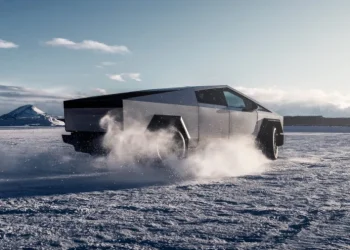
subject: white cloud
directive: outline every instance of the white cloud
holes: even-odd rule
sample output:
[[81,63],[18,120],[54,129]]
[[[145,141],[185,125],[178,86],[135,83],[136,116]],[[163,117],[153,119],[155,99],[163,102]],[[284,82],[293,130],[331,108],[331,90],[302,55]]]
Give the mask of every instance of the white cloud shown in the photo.
[[101,68],[101,69],[108,66],[112,66],[116,64],[117,63],[113,62],[106,61],[104,62],[99,63],[101,64],[96,65],[97,68]]
[[20,47],[16,44],[12,42],[7,41],[0,39],[0,49],[6,49],[17,48]]
[[[328,117],[350,117],[350,94],[344,93],[337,91],[329,92],[315,89],[291,90],[276,87],[266,88],[233,87],[255,99],[264,105],[282,115],[322,115]],[[63,101],[69,99],[75,99],[100,94],[107,94],[107,90],[100,88],[92,88],[81,93],[73,92],[68,89],[62,87],[58,87],[47,89],[36,89],[12,85],[8,83],[0,83],[0,115],[8,112],[22,105],[33,104],[44,111],[54,115],[63,115]],[[141,75],[131,75],[139,73],[124,73],[117,75],[108,75],[112,80],[124,82],[133,78],[138,79]]]
[[131,79],[137,81],[141,81],[140,77],[140,73],[129,73],[127,76]]
[[97,92],[98,92],[98,93],[103,95],[107,94],[107,91],[105,89],[97,88],[93,90]]
[[36,89],[19,86],[12,85],[8,83],[0,83],[0,115],[8,112],[23,105],[32,104],[36,106],[44,111],[49,113],[53,115],[63,115],[63,101],[69,99],[80,97],[80,96],[73,93],[70,94],[65,90],[57,88],[58,89]]
[[317,89],[297,90],[286,90],[275,88],[253,88],[237,87],[236,89],[242,92],[259,99],[267,103],[274,103],[285,104],[298,103],[306,105],[325,105],[330,104],[342,109],[350,107],[350,94],[343,94],[338,91],[327,92],[322,90]]
[[140,77],[140,73],[123,73],[119,74],[116,74],[112,75],[108,74],[106,75],[112,80],[118,81],[120,82],[124,82],[129,79],[129,80],[140,81],[138,82],[142,81]]
[[[44,89],[34,89],[20,86],[16,86],[8,84],[1,84],[0,82],[0,98],[3,99],[7,98],[10,99],[16,98],[17,99],[36,100],[34,99],[46,100],[50,100],[54,99],[61,100],[68,99],[73,97],[73,95],[68,94],[60,88],[43,90]],[[56,94],[58,93],[66,93],[64,94]]]
[[101,65],[106,66],[110,66],[115,65],[115,62],[111,62],[105,61],[106,62],[101,62]]
[[110,79],[115,81],[124,82],[125,81],[120,73],[119,75],[117,74],[111,75],[107,74],[107,75]]
[[350,115],[350,94],[344,94],[338,91],[333,91],[329,92],[317,89],[305,89],[287,90],[275,87],[273,88],[256,88],[236,87],[234,88],[255,99],[264,105],[264,104],[277,112],[281,113],[283,115],[313,115],[336,116],[346,116]]
[[53,115],[63,115],[63,101],[65,100],[81,98],[96,95],[96,91],[100,94],[106,94],[106,90],[100,88],[92,89],[80,93],[78,92],[73,92],[69,89],[64,87],[58,87],[47,89],[38,89],[12,85],[11,83],[6,83],[0,82],[0,115],[7,113],[16,108],[23,105],[32,104],[36,106],[43,111]]
[[85,40],[79,43],[74,42],[70,40],[63,38],[54,38],[51,40],[46,42],[46,44],[55,47],[64,47],[69,49],[84,50],[94,50],[103,52],[107,53],[124,54],[130,52],[128,48],[126,46],[120,45],[108,45],[97,41],[89,40]]

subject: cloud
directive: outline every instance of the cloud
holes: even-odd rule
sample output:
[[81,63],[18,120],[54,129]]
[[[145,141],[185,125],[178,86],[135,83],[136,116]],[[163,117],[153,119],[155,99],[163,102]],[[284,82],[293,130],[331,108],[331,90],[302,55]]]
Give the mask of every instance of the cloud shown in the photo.
[[124,82],[125,81],[120,73],[118,76],[118,74],[112,75],[107,74],[107,75],[110,79],[115,81]]
[[28,99],[34,99],[36,100],[41,99],[45,100],[50,99],[50,100],[55,99],[63,100],[64,99],[68,99],[72,97],[72,95],[62,95],[54,94],[53,92],[34,89],[27,88],[19,86],[8,85],[4,85],[0,84],[0,98],[7,98]]
[[142,81],[140,77],[140,73],[122,73],[120,74],[113,74],[115,75],[107,74],[107,75],[110,79],[115,81],[124,82],[129,79],[129,80],[140,81],[138,82]]
[[120,45],[108,45],[97,41],[89,40],[85,40],[79,43],[74,42],[70,40],[63,38],[54,38],[51,40],[46,42],[46,46],[47,45],[55,47],[62,47],[70,49],[81,50],[92,50],[115,54],[125,54],[130,52],[128,48],[126,46]]
[[102,68],[115,65],[117,63],[113,62],[106,61],[104,62],[99,63],[101,64],[96,65],[97,68]]
[[28,104],[32,104],[36,106],[44,111],[53,115],[63,115],[63,100],[68,99],[75,97],[75,95],[67,95],[69,94],[62,95],[56,93],[65,93],[67,92],[50,90],[44,91],[46,90],[33,89],[20,86],[16,86],[7,84],[0,84],[0,115],[8,112],[20,106]]
[[7,113],[18,107],[23,105],[32,104],[36,106],[42,110],[52,115],[63,115],[63,101],[66,100],[86,97],[91,96],[98,94],[106,94],[106,90],[99,88],[91,89],[90,91],[82,92],[70,92],[67,88],[36,89],[32,88],[28,88],[21,86],[17,86],[6,83],[0,83],[0,115]]
[[98,93],[103,95],[107,94],[107,91],[105,89],[97,88],[93,90],[97,92],[98,92]]
[[141,81],[140,77],[140,73],[131,73],[127,74],[128,77],[133,80],[137,81]]
[[7,41],[0,39],[0,49],[6,49],[17,48],[20,47],[16,44],[12,42]]
[[[250,88],[239,86],[234,88],[257,100],[265,106],[282,115],[322,115],[328,117],[346,117],[350,116],[350,94],[342,93],[339,91],[328,92],[316,89],[290,90],[275,87],[267,88]],[[100,88],[92,88],[88,90],[83,90],[83,92],[73,92],[68,89],[64,88],[37,89],[14,85],[0,82],[0,115],[8,112],[22,105],[31,104],[52,115],[63,115],[63,100],[81,98],[96,95],[107,94],[107,90]],[[127,80],[133,80],[141,78],[138,73],[125,73],[117,75],[108,75],[113,80],[123,82]]]
[[111,66],[117,64],[115,62],[111,62],[105,61],[106,62],[101,62],[101,65],[106,66]]
[[271,88],[248,88],[239,86],[234,88],[252,97],[261,103],[264,104],[282,115],[321,115],[330,117],[341,116],[350,116],[350,94],[346,94],[336,91],[327,92],[319,89],[302,89],[288,90],[275,87]]

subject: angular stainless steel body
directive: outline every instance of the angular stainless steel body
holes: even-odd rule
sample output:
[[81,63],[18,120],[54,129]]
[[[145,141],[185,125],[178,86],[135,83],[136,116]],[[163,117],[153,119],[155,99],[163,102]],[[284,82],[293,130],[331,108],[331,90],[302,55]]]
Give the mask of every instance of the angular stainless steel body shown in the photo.
[[155,115],[173,116],[180,117],[182,122],[186,128],[187,137],[189,138],[189,147],[196,147],[199,142],[214,138],[231,138],[238,134],[245,134],[252,135],[256,137],[261,133],[261,127],[264,120],[270,120],[279,123],[281,128],[280,133],[283,137],[283,117],[277,114],[251,98],[236,90],[226,85],[218,86],[199,86],[176,88],[149,90],[87,98],[65,101],[64,108],[66,127],[66,132],[79,133],[103,133],[106,131],[100,125],[100,120],[104,115],[109,114],[116,118],[114,119],[121,123],[124,130],[136,123],[147,128]]

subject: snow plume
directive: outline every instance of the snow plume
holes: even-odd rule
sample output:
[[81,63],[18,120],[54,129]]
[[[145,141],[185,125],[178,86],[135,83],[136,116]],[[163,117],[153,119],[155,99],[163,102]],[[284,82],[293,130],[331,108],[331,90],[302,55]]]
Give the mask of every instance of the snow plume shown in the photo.
[[269,161],[267,159],[256,147],[254,138],[247,136],[236,136],[235,138],[227,139],[216,139],[209,142],[192,155],[191,155],[184,161],[177,164],[180,170],[187,175],[199,178],[215,178],[230,177],[261,173],[264,172]]
[[[115,122],[115,118],[111,115],[107,115],[101,119],[101,125],[107,132],[103,140],[103,146],[108,149],[110,153],[107,157],[107,165],[111,168],[127,167],[135,171],[141,171],[147,175],[145,172],[149,171],[162,177],[166,171],[170,170],[171,176],[182,180],[197,179],[218,178],[240,176],[250,174],[257,174],[264,171],[268,162],[267,158],[256,147],[254,138],[246,136],[238,136],[229,140],[222,139],[212,140],[191,154],[186,159],[180,160],[172,159],[165,163],[166,167],[157,167],[152,159],[157,159],[157,148],[162,150],[164,154],[169,150],[171,138],[171,129],[154,132],[147,131],[145,125],[135,122],[132,126],[122,129],[120,123]],[[152,161],[142,161],[146,158]]]
[[100,124],[102,128],[106,129],[106,133],[103,140],[103,146],[110,152],[109,156],[111,160],[116,161],[122,164],[137,164],[141,159],[150,158],[154,159],[157,158],[157,149],[166,150],[169,144],[171,134],[166,130],[160,130],[156,132],[152,132],[145,129],[145,126],[138,122],[134,122],[133,125],[123,130],[121,123],[117,122],[114,116],[108,114],[102,118]]

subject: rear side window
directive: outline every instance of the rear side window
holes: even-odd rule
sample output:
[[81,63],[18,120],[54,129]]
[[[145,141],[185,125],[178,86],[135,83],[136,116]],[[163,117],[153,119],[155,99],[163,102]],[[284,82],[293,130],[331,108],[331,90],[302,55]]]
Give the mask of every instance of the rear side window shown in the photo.
[[208,89],[206,90],[196,91],[197,102],[202,103],[216,105],[227,106],[226,100],[223,92],[222,89]]

